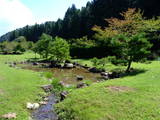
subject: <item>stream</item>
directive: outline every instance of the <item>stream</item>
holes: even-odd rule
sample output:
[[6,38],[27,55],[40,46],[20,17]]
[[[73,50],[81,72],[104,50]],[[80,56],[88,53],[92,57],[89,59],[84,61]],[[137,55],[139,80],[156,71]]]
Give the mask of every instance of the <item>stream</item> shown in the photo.
[[51,94],[48,98],[48,103],[45,105],[41,105],[37,110],[33,111],[31,116],[33,120],[57,120],[58,119],[54,111],[54,109],[53,105],[56,104],[56,99],[54,94]]
[[[89,80],[93,82],[97,82],[97,81],[101,80],[101,75],[96,73],[92,73],[85,69],[80,67],[72,68],[73,69],[68,69],[50,68],[45,68],[38,65],[26,64],[18,64],[17,66],[21,68],[22,69],[26,69],[38,72],[51,72],[53,73],[53,77],[57,78],[65,84],[68,85],[76,85],[82,81],[80,81],[77,80],[77,75],[83,76],[85,78],[82,80]],[[56,104],[56,99],[54,94],[50,94],[50,96],[48,98],[48,103],[45,105],[41,105],[37,110],[33,110],[31,114],[31,118],[34,120],[56,120],[58,119],[54,110],[54,104]]]

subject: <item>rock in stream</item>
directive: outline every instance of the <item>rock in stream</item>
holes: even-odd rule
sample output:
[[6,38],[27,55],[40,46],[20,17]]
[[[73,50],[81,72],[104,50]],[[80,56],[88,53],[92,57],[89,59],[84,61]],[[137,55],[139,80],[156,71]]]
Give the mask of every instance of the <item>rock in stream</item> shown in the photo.
[[49,96],[48,103],[45,105],[40,106],[37,110],[33,111],[32,116],[31,116],[33,120],[57,120],[58,119],[56,113],[55,114],[53,105],[56,104],[56,99],[54,94],[52,94]]

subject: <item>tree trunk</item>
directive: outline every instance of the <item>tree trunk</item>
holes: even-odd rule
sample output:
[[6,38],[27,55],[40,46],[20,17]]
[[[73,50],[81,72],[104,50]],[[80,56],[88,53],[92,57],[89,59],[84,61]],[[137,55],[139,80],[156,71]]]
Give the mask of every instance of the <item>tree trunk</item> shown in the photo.
[[36,56],[36,52],[35,55],[35,60],[37,57]]
[[132,60],[129,60],[127,70],[126,68],[126,72],[129,72],[131,67]]

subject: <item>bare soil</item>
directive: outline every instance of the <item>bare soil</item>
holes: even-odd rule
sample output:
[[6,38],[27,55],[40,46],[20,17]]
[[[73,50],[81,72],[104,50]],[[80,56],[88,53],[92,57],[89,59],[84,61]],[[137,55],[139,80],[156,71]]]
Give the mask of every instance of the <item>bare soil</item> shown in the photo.
[[134,91],[136,89],[125,86],[107,86],[108,89],[112,91],[123,92],[130,91]]

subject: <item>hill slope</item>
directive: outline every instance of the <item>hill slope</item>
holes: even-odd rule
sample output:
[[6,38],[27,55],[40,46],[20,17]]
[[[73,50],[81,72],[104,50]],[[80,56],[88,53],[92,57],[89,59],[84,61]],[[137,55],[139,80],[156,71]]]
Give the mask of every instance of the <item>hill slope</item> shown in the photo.
[[129,76],[122,78],[94,84],[89,87],[81,89],[74,91],[69,95],[67,99],[57,105],[58,110],[59,114],[63,119],[61,120],[72,120],[70,119],[79,120],[159,120],[160,118],[160,103],[159,105],[160,97],[160,66],[159,61],[155,61],[150,64],[134,64],[134,67],[139,69],[143,69],[145,72],[133,76]]

